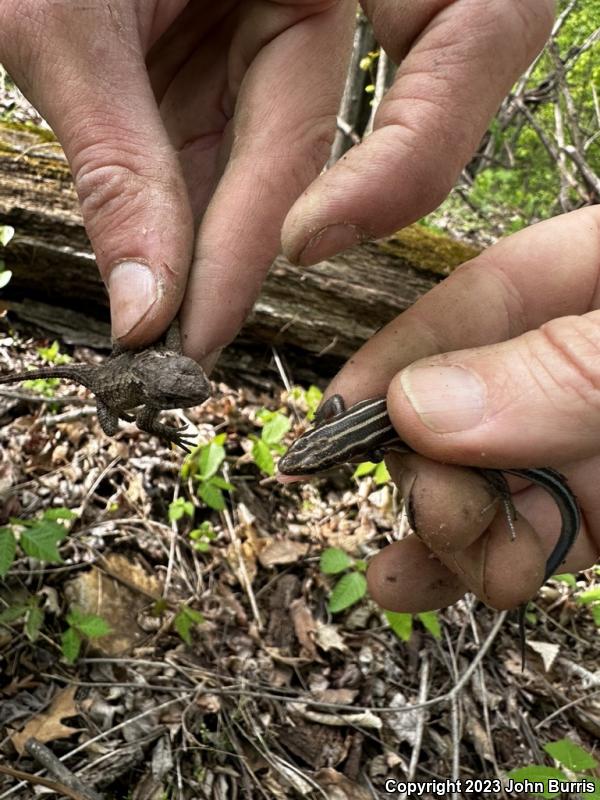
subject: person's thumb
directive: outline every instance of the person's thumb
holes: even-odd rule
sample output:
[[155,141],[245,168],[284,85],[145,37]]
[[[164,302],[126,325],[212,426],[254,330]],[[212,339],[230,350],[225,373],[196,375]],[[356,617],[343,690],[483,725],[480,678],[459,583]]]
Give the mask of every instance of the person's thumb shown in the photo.
[[93,3],[85,7],[66,2],[28,4],[31,14],[6,14],[7,26],[0,38],[0,54],[11,75],[52,126],[62,144],[72,170],[84,220],[110,299],[113,336],[129,346],[139,346],[155,339],[172,319],[181,301],[192,256],[193,227],[187,192],[178,159],[164,128],[145,68],[139,21],[132,3]]
[[388,406],[392,421],[403,438],[417,451],[437,460],[476,466],[518,467],[562,463],[600,453],[600,310],[583,315],[559,318],[509,341],[485,347],[448,353],[419,360],[397,374],[391,382],[388,393]]

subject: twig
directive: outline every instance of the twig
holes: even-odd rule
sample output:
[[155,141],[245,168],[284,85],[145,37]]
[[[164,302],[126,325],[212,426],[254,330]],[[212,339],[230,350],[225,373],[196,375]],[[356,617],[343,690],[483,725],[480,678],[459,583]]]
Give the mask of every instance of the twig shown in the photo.
[[32,737],[26,741],[25,746],[26,751],[43,767],[51,774],[59,780],[65,787],[69,788],[86,800],[103,800],[103,797],[99,793],[87,786],[53,754],[51,750],[38,740]]
[[[27,784],[41,785],[52,790],[57,793],[74,800],[89,800],[87,797],[76,791],[61,783],[6,766],[0,766],[0,774],[5,774],[22,782],[8,792],[11,793],[19,788],[23,788]],[[7,797],[8,793],[4,793],[1,797]]]
[[[414,780],[421,750],[424,729],[427,716],[425,709],[421,708],[416,727],[415,735],[415,739],[412,750],[406,779],[409,783]],[[422,662],[420,674],[419,703],[425,702],[428,693],[429,681],[429,656],[425,652]],[[401,796],[401,800],[407,800],[408,794],[404,792]]]
[[227,509],[223,509],[222,514],[238,559],[240,578],[249,600],[253,615],[259,629],[263,630],[263,624],[248,574],[246,568],[243,554],[241,544],[236,532],[229,513]]
[[365,129],[364,136],[368,135],[373,132],[374,121],[377,111],[385,93],[386,89],[386,82],[388,74],[388,58],[386,52],[380,46],[375,83],[375,90],[373,96],[370,116],[367,125]]

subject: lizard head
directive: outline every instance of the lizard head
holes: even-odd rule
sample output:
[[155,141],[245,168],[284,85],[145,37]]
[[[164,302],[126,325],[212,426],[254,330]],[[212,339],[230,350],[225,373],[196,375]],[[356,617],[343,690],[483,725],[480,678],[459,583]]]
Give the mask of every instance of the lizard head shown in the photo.
[[194,407],[204,402],[210,394],[211,384],[201,366],[191,358],[169,351],[147,351],[136,356],[132,368],[145,396],[145,402],[161,409]]

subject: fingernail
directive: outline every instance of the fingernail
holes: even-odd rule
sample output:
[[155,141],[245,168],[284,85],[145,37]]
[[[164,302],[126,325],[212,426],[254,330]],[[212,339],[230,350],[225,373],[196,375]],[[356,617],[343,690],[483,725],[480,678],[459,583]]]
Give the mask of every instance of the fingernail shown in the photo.
[[411,404],[425,426],[436,433],[449,433],[467,430],[479,424],[483,417],[486,405],[486,387],[477,374],[460,366],[417,366],[407,368],[401,375],[402,386]]
[[297,263],[303,266],[308,266],[356,245],[369,237],[357,226],[349,224],[334,224],[326,227],[314,234],[298,255]]
[[135,328],[156,302],[158,295],[157,284],[153,273],[147,265],[139,262],[129,261],[124,261],[117,264],[109,275],[108,286],[111,307],[112,333],[114,339],[122,338]]

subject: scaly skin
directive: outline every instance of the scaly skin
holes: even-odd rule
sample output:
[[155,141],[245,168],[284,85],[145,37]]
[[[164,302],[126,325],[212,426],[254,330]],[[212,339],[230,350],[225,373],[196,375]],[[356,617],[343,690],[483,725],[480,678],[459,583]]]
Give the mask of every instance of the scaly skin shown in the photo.
[[[158,418],[161,410],[194,406],[203,403],[210,394],[210,383],[203,370],[195,361],[181,354],[178,323],[173,323],[167,334],[165,344],[160,343],[139,351],[125,351],[115,345],[112,355],[100,365],[70,364],[0,376],[0,384],[40,378],[64,378],[81,384],[95,394],[99,422],[105,433],[111,437],[118,431],[119,419],[135,422],[141,430],[154,434],[189,451],[192,441],[183,432],[186,428],[177,428],[160,422]],[[134,416],[126,412],[137,409]]]

